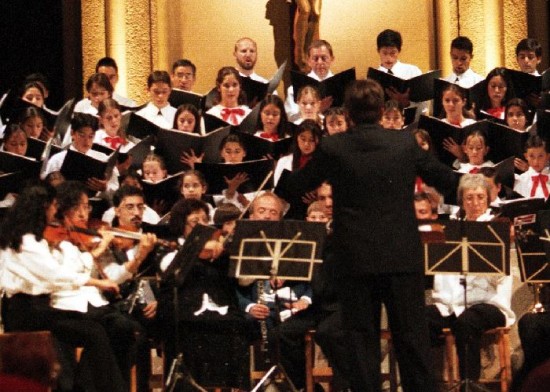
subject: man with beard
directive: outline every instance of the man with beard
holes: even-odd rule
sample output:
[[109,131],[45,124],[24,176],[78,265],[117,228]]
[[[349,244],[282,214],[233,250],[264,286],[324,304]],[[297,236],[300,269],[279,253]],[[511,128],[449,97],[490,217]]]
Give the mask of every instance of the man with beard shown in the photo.
[[[108,277],[120,285],[126,282],[132,282],[133,286],[139,283],[131,281],[137,273],[143,273],[148,276],[155,274],[153,263],[155,254],[154,249],[157,240],[155,235],[151,233],[141,234],[140,240],[135,244],[121,243],[130,241],[125,240],[111,248],[111,256],[108,260],[104,260],[103,270]],[[132,312],[128,313],[128,301],[119,301],[117,304],[125,315],[135,321],[134,325],[138,333],[136,358],[138,391],[148,391],[148,384],[151,366],[150,359],[150,350],[148,336],[154,336],[157,302],[146,303],[144,307],[135,306]],[[113,226],[136,233],[140,232],[145,208],[143,192],[138,187],[123,185],[114,195],[113,200],[116,218],[113,222]],[[122,290],[123,297],[128,294]]]
[[236,67],[241,77],[249,77],[253,80],[265,83],[268,83],[268,80],[257,74],[254,70],[257,60],[257,45],[255,41],[247,37],[243,37],[238,40],[235,45],[233,54],[237,63]]

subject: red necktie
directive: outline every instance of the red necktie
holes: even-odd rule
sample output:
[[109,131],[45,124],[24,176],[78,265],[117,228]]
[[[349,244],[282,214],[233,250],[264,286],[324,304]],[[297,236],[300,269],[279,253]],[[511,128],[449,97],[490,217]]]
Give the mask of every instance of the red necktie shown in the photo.
[[530,197],[534,197],[536,192],[537,186],[538,188],[539,184],[543,192],[545,198],[548,198],[549,194],[549,191],[547,187],[547,182],[549,177],[547,175],[539,174],[540,175],[532,176],[533,185],[532,186]]
[[415,180],[415,192],[421,192],[423,187],[423,181],[421,177],[417,176]]
[[243,109],[239,108],[223,108],[221,112],[222,119],[227,122],[228,122],[233,125],[239,125],[239,122],[237,116],[244,116],[245,112]]
[[124,139],[118,136],[113,137],[109,136],[105,136],[107,137],[104,137],[104,141],[108,144],[109,144],[111,148],[116,149],[124,142]]
[[471,174],[478,174],[480,169],[477,167],[472,168],[469,172]]
[[279,140],[278,134],[270,134],[266,132],[262,132],[259,136],[262,138],[272,140],[270,141],[274,141],[274,142]]

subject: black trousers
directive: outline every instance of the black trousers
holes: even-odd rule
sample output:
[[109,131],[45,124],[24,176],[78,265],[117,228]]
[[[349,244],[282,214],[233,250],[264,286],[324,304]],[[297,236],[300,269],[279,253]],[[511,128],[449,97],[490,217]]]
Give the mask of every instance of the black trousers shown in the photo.
[[347,345],[351,363],[351,389],[356,392],[372,392],[381,390],[380,367],[381,358],[380,333],[381,306],[383,302],[386,307],[396,355],[400,370],[403,392],[432,392],[436,390],[434,378],[431,371],[432,365],[429,357],[430,347],[428,327],[425,315],[424,286],[424,275],[420,273],[371,274],[350,277],[338,283],[343,325],[347,338]]
[[[49,307],[49,296],[32,296],[19,294],[4,300],[2,311],[7,332],[21,332],[43,330],[49,330],[60,344],[62,365],[71,366],[63,358],[74,358],[74,348],[80,346],[84,348],[79,366],[76,371],[74,383],[62,377],[64,382],[60,387],[61,390],[98,391],[121,392],[125,391],[125,385],[107,334],[103,326],[99,323],[93,320],[85,318],[82,313],[57,310]],[[72,372],[72,369],[62,369],[62,373],[66,371]]]
[[333,385],[335,390],[343,390],[350,387],[349,379],[351,378],[350,374],[352,368],[347,347],[345,330],[343,330],[341,309],[331,312],[323,312],[321,318],[316,327],[315,341],[318,343],[329,362],[333,370]]
[[443,317],[435,305],[432,305],[427,308],[427,315],[429,322],[432,344],[437,344],[442,328],[450,328],[455,336],[457,353],[459,360],[459,369],[461,379],[479,380],[480,374],[480,349],[481,337],[485,331],[505,325],[505,315],[495,306],[490,304],[483,303],[470,306],[459,316],[452,315],[448,317]]

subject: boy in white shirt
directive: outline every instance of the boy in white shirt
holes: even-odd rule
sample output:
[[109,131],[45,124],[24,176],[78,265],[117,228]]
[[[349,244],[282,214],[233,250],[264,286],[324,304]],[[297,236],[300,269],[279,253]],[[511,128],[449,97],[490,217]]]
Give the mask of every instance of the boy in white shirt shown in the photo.
[[516,177],[514,191],[525,197],[542,197],[546,200],[549,196],[550,184],[550,173],[548,166],[550,155],[547,151],[547,147],[545,142],[539,135],[534,135],[529,137],[525,145],[525,155],[529,168],[526,172]]
[[160,71],[156,70],[150,74],[147,81],[148,91],[150,97],[150,101],[145,107],[135,113],[160,127],[167,129],[171,129],[173,125],[176,111],[176,108],[172,107],[168,101],[171,91],[171,82],[170,75],[165,71]]
[[470,63],[473,57],[473,45],[470,39],[464,36],[459,36],[452,40],[451,45],[450,53],[453,71],[449,76],[444,79],[449,82],[455,83],[464,88],[469,88],[481,81],[485,78],[474,72],[470,67]]

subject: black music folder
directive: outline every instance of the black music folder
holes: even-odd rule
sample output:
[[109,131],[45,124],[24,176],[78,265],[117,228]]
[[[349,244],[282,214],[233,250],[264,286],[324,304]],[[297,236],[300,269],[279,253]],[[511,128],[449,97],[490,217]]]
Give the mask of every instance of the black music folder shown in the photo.
[[8,193],[19,193],[21,189],[25,186],[25,180],[29,178],[24,175],[24,173],[19,171],[20,172],[4,173],[0,173],[0,199],[4,199]]
[[268,91],[268,83],[263,82],[255,80],[245,76],[241,76],[241,85],[246,94],[247,102],[246,104],[250,107],[254,107],[258,103],[267,95]]
[[[29,137],[27,140],[28,145],[27,146],[26,156],[33,158],[39,161],[41,159],[47,144],[48,143],[44,141],[39,139]],[[50,154],[53,155],[61,151],[62,149],[61,147],[51,144],[51,150]]]
[[453,138],[457,144],[461,145],[467,132],[472,129],[478,129],[480,126],[478,122],[462,128],[449,124],[440,119],[433,117],[421,115],[418,122],[418,128],[426,130],[431,137],[433,146],[440,161],[452,167],[454,161],[456,160],[456,157],[443,148],[443,140],[447,138]]
[[511,78],[515,95],[518,98],[524,99],[531,94],[539,95],[542,90],[542,76],[537,76],[527,73],[520,71],[506,68],[506,70],[509,74]]
[[145,197],[146,204],[152,207],[162,203],[163,209],[158,213],[161,214],[170,211],[171,207],[178,201],[181,196],[178,186],[181,176],[183,172],[178,172],[167,177],[158,182],[154,183],[147,180],[141,179],[141,183]]
[[247,153],[247,158],[252,160],[261,159],[269,155],[276,160],[280,158],[281,156],[286,155],[290,152],[290,148],[292,144],[293,138],[290,136],[277,141],[273,141],[245,132],[236,131],[236,132],[246,147]]
[[392,87],[398,91],[403,93],[410,89],[409,96],[410,101],[419,102],[430,100],[434,98],[434,80],[441,76],[441,70],[434,70],[410,79],[403,79],[389,73],[369,67],[367,74],[367,78],[373,79],[379,82],[384,89]]
[[52,113],[37,106],[20,98],[16,98],[11,100],[8,96],[0,108],[0,115],[4,124],[14,123],[18,123],[21,115],[27,108],[31,107],[37,110],[42,115],[45,120],[44,126],[49,130],[53,130],[57,115]]
[[460,90],[464,92],[467,100],[467,109],[471,108],[472,103],[476,103],[479,108],[479,103],[487,88],[487,85],[485,79],[479,82],[470,88],[466,88],[462,87],[457,84],[441,79],[434,79],[433,112],[435,116],[443,116],[445,115],[442,104],[442,99],[443,91],[450,85],[455,84]]
[[315,86],[321,94],[321,99],[330,96],[333,98],[332,106],[342,106],[344,101],[344,96],[347,85],[356,79],[356,73],[355,68],[350,68],[322,81],[319,81],[310,77],[305,74],[295,71],[291,71],[291,81],[294,93],[294,99],[297,100],[298,93],[301,88],[307,85]]
[[506,200],[499,203],[500,211],[500,215],[509,218],[514,225],[515,226],[521,226],[525,229],[530,228],[537,230],[538,228],[536,224],[537,213],[546,208],[544,198],[519,198],[521,199]]
[[68,149],[60,171],[66,180],[74,180],[84,182],[91,178],[97,178],[102,180],[107,179],[106,175],[112,168],[115,164],[117,160],[102,161],[86,155],[72,149]]
[[218,117],[208,113],[204,113],[202,116],[206,133],[209,133],[220,128],[231,126],[231,124]]
[[160,129],[158,132],[155,152],[164,158],[168,172],[173,173],[180,171],[189,169],[190,168],[179,160],[183,152],[190,152],[192,149],[197,156],[204,154],[203,161],[214,163],[220,160],[219,146],[224,138],[230,133],[231,127],[227,126],[203,135],[173,130]]
[[194,106],[199,112],[204,111],[205,103],[205,96],[192,92],[173,88],[170,95],[168,100],[171,106],[177,108],[184,104],[190,104]]
[[[195,169],[201,172],[205,177],[208,187],[208,193],[213,194],[221,194],[224,189],[227,189],[227,183],[223,177],[232,178],[239,173],[247,173],[249,179],[238,188],[238,192],[243,193],[255,192],[262,183],[270,171],[273,170],[273,160],[262,159],[261,160],[247,161],[237,164],[215,163],[199,163],[195,164]],[[262,189],[271,189],[273,186],[273,182],[271,178]]]
[[29,157],[11,153],[6,151],[0,151],[0,172],[8,173],[21,172],[25,173],[29,177],[38,177],[40,170],[41,166],[41,162],[31,157]]
[[484,129],[488,137],[487,143],[490,148],[487,158],[494,162],[498,162],[512,156],[524,159],[524,146],[529,136],[529,132],[521,132],[502,124],[490,121],[481,121],[482,125],[482,129]]
[[156,136],[160,127],[141,116],[136,114],[133,112],[128,112],[123,116],[128,116],[128,123],[125,130],[127,136],[133,136],[139,139],[145,139],[147,136],[152,135]]

